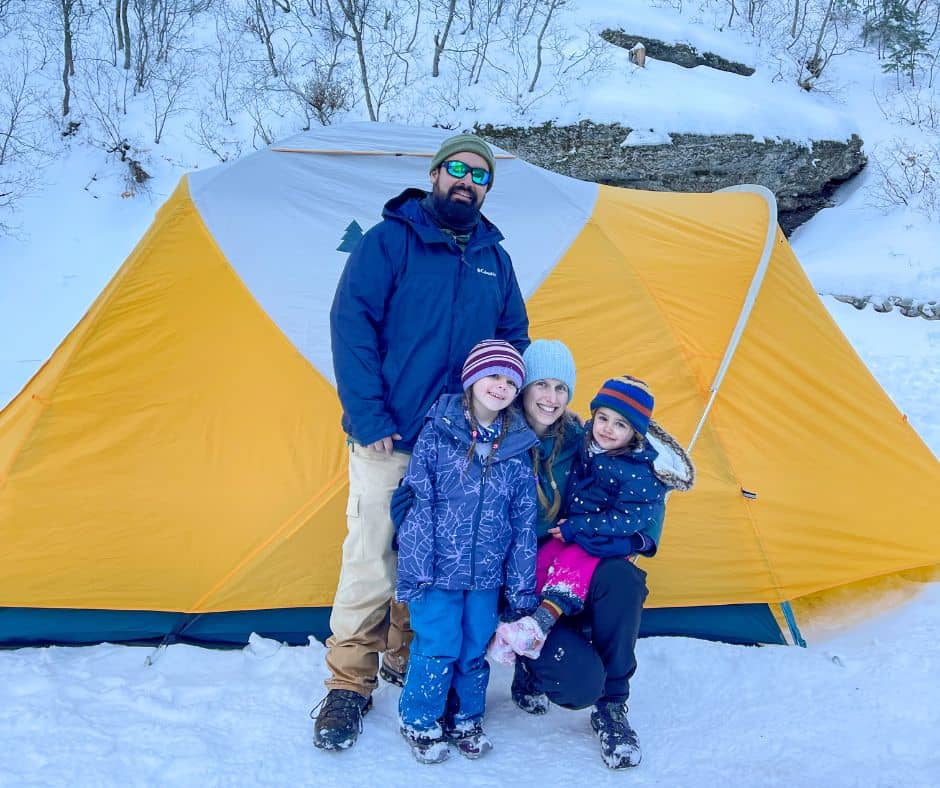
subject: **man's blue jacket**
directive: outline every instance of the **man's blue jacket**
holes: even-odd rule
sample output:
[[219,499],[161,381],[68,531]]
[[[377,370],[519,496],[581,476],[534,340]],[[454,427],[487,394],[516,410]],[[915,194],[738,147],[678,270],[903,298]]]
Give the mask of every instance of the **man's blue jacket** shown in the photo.
[[331,311],[331,342],[335,375],[343,412],[343,428],[351,438],[365,446],[393,433],[402,435],[395,448],[411,452],[429,408],[441,394],[461,392],[460,373],[469,350],[481,340],[495,338],[507,340],[521,352],[529,345],[526,308],[508,255],[499,243],[504,236],[482,215],[463,252],[453,239],[441,230],[419,204],[426,192],[410,188],[386,204],[381,222],[366,232],[350,256],[337,287]]

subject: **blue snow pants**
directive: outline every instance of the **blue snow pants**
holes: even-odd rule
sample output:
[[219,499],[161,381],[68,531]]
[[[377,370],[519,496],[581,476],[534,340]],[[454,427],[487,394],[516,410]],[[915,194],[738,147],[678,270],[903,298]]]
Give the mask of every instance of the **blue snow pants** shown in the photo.
[[429,588],[417,599],[408,603],[414,637],[399,706],[400,723],[417,731],[430,731],[441,721],[446,729],[457,724],[480,722],[483,718],[489,670],[485,657],[485,650],[498,622],[497,611],[500,589],[469,591],[447,590]]

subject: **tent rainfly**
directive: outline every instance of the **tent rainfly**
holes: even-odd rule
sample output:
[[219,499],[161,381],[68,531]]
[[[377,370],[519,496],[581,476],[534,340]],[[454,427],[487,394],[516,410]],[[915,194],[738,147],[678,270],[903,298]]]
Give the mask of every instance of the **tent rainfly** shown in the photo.
[[[133,252],[62,344],[0,415],[0,644],[181,641],[243,644],[252,631],[296,644],[325,635],[345,528],[346,460],[329,345],[328,314],[334,288],[358,232],[378,221],[384,201],[408,186],[426,185],[428,161],[446,132],[378,124],[355,124],[312,131],[237,161],[184,177]],[[940,563],[940,466],[849,345],[817,297],[776,223],[775,202],[765,188],[747,187],[710,194],[649,193],[579,182],[505,156],[484,210],[504,233],[530,313],[532,337],[560,338],[572,348],[579,369],[575,410],[585,413],[592,392],[604,378],[631,372],[649,381],[657,397],[656,418],[692,450],[699,479],[692,493],[671,497],[659,555],[644,563],[651,590],[642,628],[646,634],[688,634],[736,642],[782,643],[799,637],[782,616],[822,591]]]

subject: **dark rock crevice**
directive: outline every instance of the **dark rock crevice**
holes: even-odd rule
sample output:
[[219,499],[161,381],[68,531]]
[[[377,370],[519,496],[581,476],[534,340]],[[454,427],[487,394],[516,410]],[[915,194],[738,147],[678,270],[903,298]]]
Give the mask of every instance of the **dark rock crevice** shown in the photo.
[[763,185],[775,194],[778,204],[778,221],[787,235],[821,209],[831,205],[830,199],[837,186],[859,173],[866,163],[861,139],[855,135],[847,141],[821,140],[808,145],[788,140],[758,140],[747,134],[720,135],[670,134],[671,143],[633,146],[622,144],[633,129],[619,124],[599,124],[583,120],[580,124],[565,126],[549,124],[533,127],[514,127],[476,126],[477,133],[500,147],[544,168],[569,176],[599,183],[653,191],[710,192],[729,186],[747,183]]

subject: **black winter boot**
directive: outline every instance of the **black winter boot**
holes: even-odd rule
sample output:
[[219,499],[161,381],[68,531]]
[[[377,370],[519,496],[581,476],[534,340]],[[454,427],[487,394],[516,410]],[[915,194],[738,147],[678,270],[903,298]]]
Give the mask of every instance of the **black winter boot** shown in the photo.
[[538,691],[534,686],[534,678],[526,663],[524,658],[516,657],[513,680],[511,686],[511,696],[516,705],[525,712],[535,715],[545,715],[549,709],[549,700],[546,694]]
[[627,720],[627,707],[624,701],[606,701],[602,699],[595,706],[591,714],[591,724],[600,741],[602,758],[607,766],[612,769],[619,769],[637,766],[641,760],[641,752],[637,736]]
[[367,698],[356,692],[342,689],[331,689],[326,696],[313,711],[319,711],[315,719],[314,742],[316,747],[326,750],[346,750],[355,743],[362,730],[362,718],[372,706],[371,696]]

